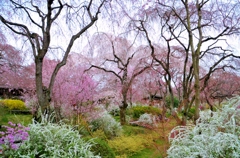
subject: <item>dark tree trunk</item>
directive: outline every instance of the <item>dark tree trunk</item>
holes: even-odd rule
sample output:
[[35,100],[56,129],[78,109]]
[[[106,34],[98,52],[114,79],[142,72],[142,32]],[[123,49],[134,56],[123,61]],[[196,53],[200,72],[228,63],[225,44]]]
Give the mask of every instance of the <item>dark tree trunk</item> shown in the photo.
[[121,125],[125,125],[126,123],[126,110],[128,106],[126,96],[128,95],[123,95],[123,99],[122,104],[120,107],[120,121]]
[[120,121],[121,125],[127,124],[126,123],[126,107],[125,109],[122,105],[120,108]]

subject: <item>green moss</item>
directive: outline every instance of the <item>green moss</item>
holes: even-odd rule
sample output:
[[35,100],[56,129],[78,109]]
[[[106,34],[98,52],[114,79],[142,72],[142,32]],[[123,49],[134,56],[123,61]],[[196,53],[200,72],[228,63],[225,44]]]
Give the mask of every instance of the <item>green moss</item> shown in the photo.
[[103,158],[114,158],[115,156],[115,154],[112,148],[110,148],[108,144],[105,140],[97,138],[96,138],[92,141],[94,141],[94,145],[92,145],[91,150],[95,155],[99,155]]
[[161,110],[159,108],[150,106],[136,106],[132,107],[127,110],[127,114],[132,115],[132,116],[134,119],[138,119],[142,114],[146,113],[150,114],[157,115],[161,114]]
[[3,107],[3,105],[0,105],[0,125],[8,125],[8,122],[19,123],[20,123],[26,126],[27,125],[31,123],[32,121],[32,115],[29,115],[15,114],[8,113],[10,112],[6,109],[8,108]]
[[7,116],[5,115],[3,116],[1,116],[1,124],[3,125],[7,125],[9,121]]

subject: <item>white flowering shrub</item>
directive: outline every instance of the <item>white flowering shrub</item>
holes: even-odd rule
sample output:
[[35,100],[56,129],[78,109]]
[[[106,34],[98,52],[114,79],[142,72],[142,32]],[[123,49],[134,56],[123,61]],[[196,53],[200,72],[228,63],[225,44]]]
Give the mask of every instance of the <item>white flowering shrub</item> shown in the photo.
[[90,150],[92,144],[93,143],[84,141],[76,130],[73,130],[71,126],[64,124],[57,124],[42,122],[44,123],[35,123],[35,122],[29,125],[30,129],[28,132],[29,132],[29,139],[22,144],[16,152],[11,156],[13,157],[24,158],[37,157],[41,157],[45,158],[49,157],[54,158],[66,158],[86,157],[97,158],[100,156],[95,156]]
[[140,116],[138,120],[138,122],[151,125],[155,125],[155,116],[151,114],[145,113],[141,115]]
[[120,136],[122,133],[122,127],[120,123],[118,122],[117,122],[107,111],[103,113],[102,117],[101,117],[97,119],[92,121],[91,124],[91,128],[94,132],[95,131],[98,129],[99,129],[103,130],[105,134],[107,137],[111,137]]
[[238,96],[227,101],[220,109],[215,112],[209,111],[200,111],[200,117],[197,121],[195,126],[181,126],[174,128],[171,132],[169,136],[169,140],[171,145],[167,152],[168,154],[168,158],[199,158],[197,157],[206,158],[240,158],[240,97]]

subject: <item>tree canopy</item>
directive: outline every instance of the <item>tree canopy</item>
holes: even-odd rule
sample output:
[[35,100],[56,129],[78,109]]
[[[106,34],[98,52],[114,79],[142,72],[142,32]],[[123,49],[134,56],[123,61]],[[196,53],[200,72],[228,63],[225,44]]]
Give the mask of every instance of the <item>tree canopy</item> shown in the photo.
[[[237,45],[230,43],[239,39],[239,22],[240,14],[239,9],[240,5],[239,1],[195,0],[167,1],[163,0],[151,1],[114,1],[102,0],[74,1],[54,0],[42,1],[34,0],[30,1],[22,0],[3,0],[0,9],[1,32],[0,57],[1,84],[11,86],[17,83],[19,87],[30,87],[36,92],[37,100],[39,107],[44,114],[50,113],[50,103],[63,104],[71,106],[77,103],[89,101],[95,102],[104,98],[106,93],[112,91],[116,93],[113,98],[116,100],[121,112],[121,123],[125,123],[125,109],[134,102],[141,102],[150,96],[170,97],[170,109],[175,116],[174,97],[178,98],[180,102],[179,109],[183,109],[182,125],[186,123],[187,114],[191,108],[195,107],[195,121],[199,116],[199,111],[202,104],[207,103],[212,107],[216,102],[240,93],[237,87],[239,83],[239,58]],[[23,62],[25,57],[34,60]],[[35,112],[35,119],[39,117]],[[232,87],[228,85],[237,85]]]

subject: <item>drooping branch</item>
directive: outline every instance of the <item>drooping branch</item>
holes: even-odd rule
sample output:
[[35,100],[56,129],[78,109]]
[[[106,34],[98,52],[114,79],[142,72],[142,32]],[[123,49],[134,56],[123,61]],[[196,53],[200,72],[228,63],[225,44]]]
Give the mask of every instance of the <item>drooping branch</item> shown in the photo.
[[201,89],[202,92],[206,87],[207,87],[208,83],[209,80],[211,75],[216,71],[220,69],[221,69],[225,70],[223,69],[228,68],[235,69],[235,67],[231,65],[225,65],[225,64],[219,67],[217,67],[218,65],[226,59],[232,57],[238,59],[236,58],[240,59],[240,56],[237,56],[233,54],[229,54],[227,55],[222,57],[209,68],[208,72],[205,76],[200,79],[200,80],[204,80],[204,83]]
[[[106,1],[107,0],[103,0],[99,6],[94,16],[93,16],[90,14],[89,14],[91,21],[77,33],[71,37],[71,38],[66,50],[65,51],[64,56],[61,62],[57,64],[57,66],[55,68],[50,81],[49,88],[51,90],[54,84],[55,79],[57,74],[61,67],[65,65],[67,61],[67,58],[75,41],[87,30],[98,20],[98,15],[100,14],[100,10]],[[89,3],[88,7],[87,7],[89,12],[90,11],[91,3],[92,5],[92,0]]]
[[119,78],[120,81],[122,81],[122,78],[119,74],[112,70],[108,70],[102,67],[94,65],[92,65],[86,70],[84,71],[88,71],[93,68],[96,68],[105,72],[114,74],[117,78]]

